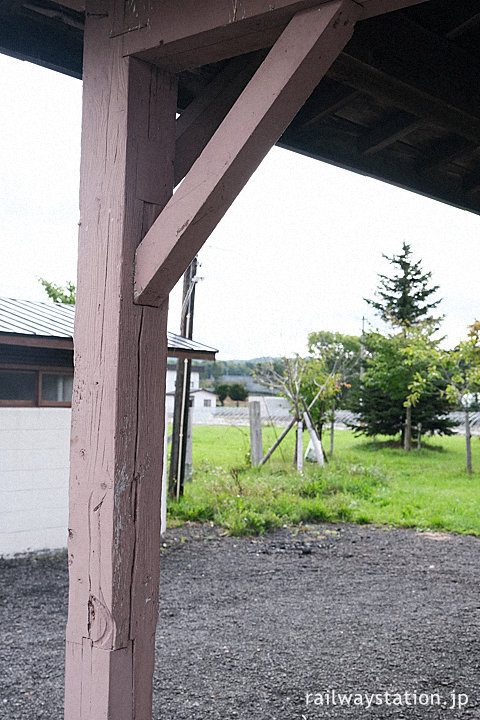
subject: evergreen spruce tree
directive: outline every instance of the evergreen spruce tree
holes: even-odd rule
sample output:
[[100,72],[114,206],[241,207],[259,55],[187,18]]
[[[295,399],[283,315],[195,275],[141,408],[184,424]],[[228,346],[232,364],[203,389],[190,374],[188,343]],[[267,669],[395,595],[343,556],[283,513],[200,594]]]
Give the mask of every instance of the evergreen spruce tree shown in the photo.
[[379,285],[375,294],[378,299],[366,299],[367,303],[375,309],[383,321],[403,326],[416,324],[426,321],[438,323],[441,318],[433,318],[429,313],[439,305],[441,299],[433,300],[432,296],[439,290],[439,285],[430,286],[432,272],[422,272],[421,261],[413,262],[411,246],[403,241],[401,254],[390,257],[383,255],[395,269],[392,277],[379,274]]
[[[356,431],[370,436],[381,435],[391,436],[404,433],[406,418],[405,398],[415,374],[405,363],[404,353],[410,331],[416,327],[430,338],[442,319],[431,314],[442,300],[432,298],[440,286],[431,284],[432,273],[422,271],[421,261],[413,262],[411,246],[404,242],[401,253],[392,257],[384,256],[394,268],[393,276],[380,275],[375,300],[366,300],[390,327],[390,333],[384,336],[379,333],[369,333],[364,339],[365,358],[364,370],[359,387],[355,389],[351,406],[359,421],[353,425]],[[444,392],[448,382],[439,376],[410,411],[409,428],[421,422],[422,431],[450,435],[455,424],[448,416],[450,408]],[[414,371],[421,373],[426,369],[419,366]],[[432,340],[432,347],[438,346],[438,341]]]

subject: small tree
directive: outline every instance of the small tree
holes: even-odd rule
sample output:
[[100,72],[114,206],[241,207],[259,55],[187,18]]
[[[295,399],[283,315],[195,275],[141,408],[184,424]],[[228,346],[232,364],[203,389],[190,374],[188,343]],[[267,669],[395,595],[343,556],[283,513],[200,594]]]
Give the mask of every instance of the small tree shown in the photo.
[[218,397],[222,406],[224,406],[224,401],[229,395],[230,389],[230,385],[226,383],[219,383],[214,386],[214,390]]
[[312,357],[305,360],[303,370],[300,386],[300,393],[308,405],[316,398],[315,404],[312,406],[311,415],[319,437],[322,441],[323,427],[328,418],[328,413],[332,412],[332,408],[336,398],[339,394],[341,390],[341,375],[335,371],[335,362],[331,370],[329,370],[325,359],[321,357]]
[[67,281],[66,287],[60,286],[39,277],[39,281],[44,288],[49,298],[51,298],[54,303],[63,304],[75,304],[76,294],[76,286],[71,281]]
[[365,345],[367,353],[361,387],[352,406],[360,420],[353,426],[356,431],[371,436],[383,434],[392,436],[401,432],[403,445],[406,450],[410,450],[412,427],[421,423],[423,430],[450,435],[454,424],[448,417],[449,405],[447,398],[442,394],[447,384],[443,374],[442,355],[438,347],[439,341],[433,337],[435,330],[429,323],[406,327],[386,335],[371,333],[365,334]]
[[317,411],[317,427],[321,437],[323,423],[329,419],[331,423],[330,442],[330,455],[333,455],[335,412],[337,407],[347,407],[351,390],[356,388],[359,382],[361,365],[361,340],[358,336],[345,335],[337,332],[320,331],[310,333],[308,337],[308,347],[313,360],[321,362],[320,373],[325,379],[328,374],[333,374],[332,382],[327,383],[326,390],[321,399],[320,406]]
[[[276,390],[291,402],[294,418],[277,443],[269,451],[266,457],[270,456],[272,452],[293,425],[300,422],[305,418],[318,462],[323,465],[324,452],[319,438],[314,427],[310,425],[310,416],[314,415],[316,406],[319,400],[327,390],[327,386],[336,384],[332,373],[327,374],[322,384],[320,380],[321,374],[312,370],[313,359],[306,360],[297,355],[291,359],[283,358],[281,363],[263,362],[256,367],[255,378],[271,390]],[[298,433],[294,462],[295,465],[300,448],[301,433]],[[307,395],[313,387],[312,396]]]
[[438,346],[439,341],[432,337],[436,329],[429,323],[424,323],[420,325],[405,327],[402,333],[406,343],[400,350],[404,363],[410,371],[411,377],[408,386],[408,394],[404,402],[406,413],[404,437],[404,449],[410,452],[412,435],[412,408],[417,405],[423,395],[437,392],[436,384],[442,377],[444,367],[443,362],[443,355]]
[[468,473],[472,473],[471,442],[470,422],[469,413],[472,402],[480,391],[480,321],[476,320],[469,328],[468,338],[461,342],[454,351],[446,355],[446,364],[451,373],[450,382],[446,389],[446,396],[453,402],[461,406],[465,415],[466,461],[466,468]]
[[238,383],[234,383],[229,386],[229,395],[232,400],[236,402],[238,408],[240,401],[245,401],[248,397],[248,392],[244,384]]

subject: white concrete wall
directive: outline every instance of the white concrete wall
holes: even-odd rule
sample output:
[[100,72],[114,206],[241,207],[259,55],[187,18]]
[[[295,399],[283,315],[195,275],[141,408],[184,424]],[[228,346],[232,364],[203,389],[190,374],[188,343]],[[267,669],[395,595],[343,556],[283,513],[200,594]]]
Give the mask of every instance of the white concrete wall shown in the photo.
[[31,551],[66,547],[68,509],[69,444],[71,408],[0,408],[0,555],[9,555]]

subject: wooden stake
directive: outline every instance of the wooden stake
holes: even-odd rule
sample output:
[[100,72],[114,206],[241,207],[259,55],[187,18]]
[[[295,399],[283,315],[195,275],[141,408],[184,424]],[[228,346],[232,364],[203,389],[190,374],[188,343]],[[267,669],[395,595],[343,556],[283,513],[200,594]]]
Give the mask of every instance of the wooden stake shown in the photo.
[[468,473],[471,474],[473,471],[472,465],[471,442],[471,432],[470,423],[469,408],[465,406],[465,427],[466,449],[466,468]]
[[298,473],[302,473],[303,469],[303,423],[300,419],[297,423],[296,449],[297,471]]
[[250,448],[251,462],[252,466],[256,466],[260,464],[263,456],[262,429],[261,420],[260,405],[260,401],[250,401],[249,406],[250,443]]
[[335,402],[333,402],[332,407],[331,427],[330,428],[330,453],[329,453],[332,458],[333,455],[334,445],[334,441],[335,419]]
[[421,450],[422,434],[422,425],[423,424],[419,423],[417,425],[417,450],[419,451]]
[[296,422],[296,418],[294,418],[267,452],[259,463],[260,466],[264,465],[268,460],[276,449],[281,443],[288,433],[294,426]]

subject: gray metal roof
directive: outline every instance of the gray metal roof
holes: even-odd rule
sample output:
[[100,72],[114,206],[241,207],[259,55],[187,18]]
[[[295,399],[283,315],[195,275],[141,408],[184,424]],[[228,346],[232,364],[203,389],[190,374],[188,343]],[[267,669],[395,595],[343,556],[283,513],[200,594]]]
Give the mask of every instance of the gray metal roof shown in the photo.
[[[26,336],[35,336],[57,338],[73,338],[75,306],[50,302],[45,302],[0,298],[0,339],[2,333],[10,335],[15,334]],[[218,350],[168,331],[167,335],[169,352],[185,352],[200,355],[204,353],[213,354]]]
[[71,305],[23,300],[0,298],[0,333],[31,335],[36,335],[44,337],[72,338],[74,321],[75,306]]

